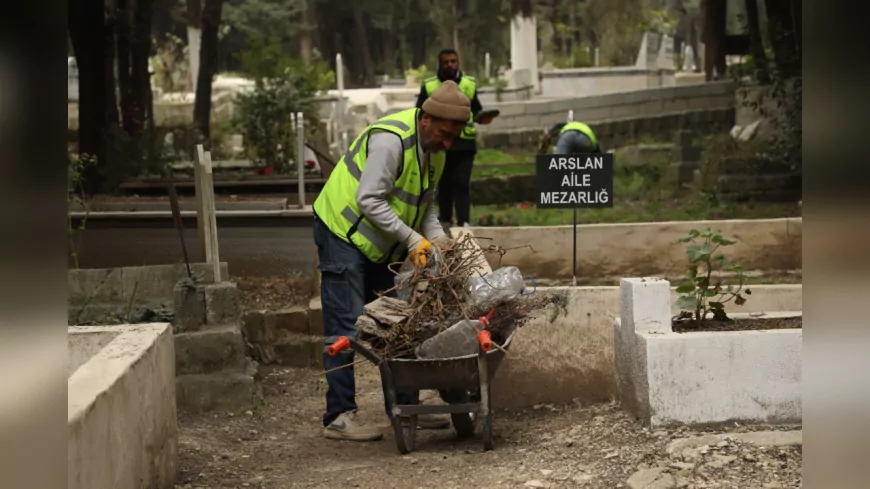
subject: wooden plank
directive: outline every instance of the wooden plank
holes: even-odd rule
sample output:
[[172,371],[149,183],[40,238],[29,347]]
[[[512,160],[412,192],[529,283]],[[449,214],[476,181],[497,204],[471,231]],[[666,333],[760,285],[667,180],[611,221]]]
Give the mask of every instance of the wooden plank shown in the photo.
[[204,262],[209,263],[213,262],[212,255],[212,244],[210,239],[211,233],[211,219],[209,213],[213,208],[209,203],[209,179],[205,170],[206,158],[204,149],[202,145],[197,145],[197,166],[198,170],[196,195],[197,201],[197,224],[201,248]]
[[209,232],[208,239],[210,243],[211,253],[211,261],[215,283],[222,282],[220,266],[220,259],[218,241],[218,232],[216,222],[216,215],[214,191],[213,180],[213,170],[211,164],[211,157],[210,152],[205,152],[204,167],[203,169],[206,176],[204,180],[206,200],[204,204],[208,210],[209,228]]
[[194,166],[194,174],[195,194],[197,217],[197,227],[198,245],[196,249],[199,254],[199,259],[208,263],[208,258],[204,220],[203,195],[201,180],[202,179],[201,162],[203,159],[204,150],[202,145],[197,145]]

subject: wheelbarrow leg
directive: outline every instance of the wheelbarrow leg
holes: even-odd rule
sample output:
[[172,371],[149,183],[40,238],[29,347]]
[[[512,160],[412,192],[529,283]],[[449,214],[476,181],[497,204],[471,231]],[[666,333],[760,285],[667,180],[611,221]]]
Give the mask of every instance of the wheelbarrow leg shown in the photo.
[[492,427],[492,416],[488,367],[486,353],[482,348],[479,348],[478,355],[478,366],[480,385],[480,416],[482,424],[482,436],[485,450],[493,450]]
[[379,364],[387,406],[389,412],[398,450],[402,454],[406,454],[413,450],[415,439],[416,416],[412,417],[412,422],[409,427],[409,440],[406,440],[397,401],[397,396],[390,369],[386,363]]

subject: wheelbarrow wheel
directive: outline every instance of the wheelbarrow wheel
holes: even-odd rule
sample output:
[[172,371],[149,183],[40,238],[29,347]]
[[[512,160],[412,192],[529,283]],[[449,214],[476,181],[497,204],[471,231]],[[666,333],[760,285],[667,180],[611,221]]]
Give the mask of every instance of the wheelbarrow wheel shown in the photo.
[[394,416],[392,421],[397,447],[400,453],[404,455],[412,451],[415,447],[417,416],[413,414],[407,427],[407,437],[405,433],[406,429],[402,424],[401,418],[398,416]]
[[468,438],[474,436],[476,425],[476,418],[470,413],[451,413],[451,418],[454,429],[459,438]]

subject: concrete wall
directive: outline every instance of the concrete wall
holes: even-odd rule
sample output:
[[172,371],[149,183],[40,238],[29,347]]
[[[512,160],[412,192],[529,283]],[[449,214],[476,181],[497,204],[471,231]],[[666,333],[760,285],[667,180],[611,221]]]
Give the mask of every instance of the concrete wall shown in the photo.
[[478,87],[478,99],[485,108],[489,108],[490,105],[507,102],[518,102],[531,100],[533,96],[533,87],[531,85],[523,87],[507,87],[500,89],[493,87]]
[[653,70],[629,66],[623,67],[609,67],[558,69],[542,72],[542,97],[563,97],[592,96],[670,86],[675,86],[675,70]]
[[[690,129],[698,135],[728,133],[734,126],[735,111],[733,107],[692,110],[660,114],[635,116],[621,119],[589,121],[602,148],[607,150],[626,145],[642,137],[658,140],[672,140],[676,131]],[[542,132],[553,125],[549,125],[485,133],[479,133],[478,141],[479,147],[499,149],[503,151],[536,151]],[[582,116],[575,113],[575,119]]]
[[[709,227],[720,230],[725,236],[738,238],[739,242],[722,250],[732,262],[743,264],[748,270],[796,270],[802,268],[802,218],[777,219],[700,221],[582,225],[577,227],[578,281],[586,277],[615,277],[643,275],[668,277],[682,275],[686,267],[685,245],[673,243],[677,239],[684,236],[692,229],[703,229]],[[495,245],[510,249],[501,259],[501,266],[516,265],[523,274],[543,278],[572,277],[572,226],[530,227],[475,227],[470,230],[483,246]],[[490,264],[494,267],[498,267],[497,258],[492,258]]]
[[[674,333],[671,326],[670,287],[667,281],[645,278],[622,279],[620,291],[621,311],[613,326],[617,385],[623,405],[646,424],[654,427],[680,424],[701,425],[731,422],[792,423],[801,421],[802,359],[801,355],[802,329],[748,331]],[[784,311],[779,313],[767,313],[761,317],[795,317],[802,313]],[[746,314],[732,314],[733,318],[738,319]]]
[[114,489],[173,488],[177,472],[177,426],[176,422],[174,346],[171,328],[167,323],[115,326],[69,327],[69,354],[72,359],[87,356],[96,342],[78,337],[116,335],[106,346],[97,351],[70,376],[68,382],[68,489],[110,488]]
[[[126,312],[128,305],[132,304],[133,309],[141,307],[172,307],[173,299],[173,287],[179,280],[187,276],[185,264],[159,265],[102,269],[68,269],[69,310],[70,320],[87,321],[99,318],[108,313]],[[194,274],[202,274],[203,280],[207,283],[214,280],[210,265],[203,263],[191,263],[191,269]],[[223,277],[228,276],[227,264],[222,262],[221,267]]]
[[[620,315],[620,287],[569,287],[539,288],[540,292],[560,290],[569,292],[568,316],[561,316],[551,324],[548,317],[536,318],[519,329],[511,348],[494,380],[493,387],[494,405],[499,408],[518,409],[541,403],[561,403],[577,399],[584,402],[595,402],[613,399],[617,391],[614,350],[613,320]],[[752,287],[752,294],[741,308],[732,307],[727,310],[749,313],[796,310],[802,310],[802,285],[758,285]],[[676,310],[677,293],[671,288],[671,309]]]
[[494,104],[489,108],[497,108],[502,112],[491,124],[478,129],[482,134],[523,129],[541,129],[566,120],[568,110],[574,110],[574,119],[592,123],[610,120],[617,120],[650,117],[665,114],[723,108],[734,109],[736,84],[726,81],[700,84],[636,90],[610,94],[559,99],[546,99],[527,102],[518,102]]

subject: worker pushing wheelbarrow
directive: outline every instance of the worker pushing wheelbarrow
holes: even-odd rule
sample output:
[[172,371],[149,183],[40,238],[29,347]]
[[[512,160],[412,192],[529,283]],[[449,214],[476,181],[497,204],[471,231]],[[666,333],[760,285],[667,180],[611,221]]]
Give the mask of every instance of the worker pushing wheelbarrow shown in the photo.
[[[405,454],[414,449],[418,415],[437,414],[449,414],[456,433],[461,439],[474,436],[478,419],[482,426],[482,437],[485,450],[493,449],[492,414],[490,383],[513,339],[515,328],[505,331],[506,336],[500,345],[486,327],[495,311],[491,311],[489,315],[473,322],[482,326],[475,336],[477,353],[448,358],[382,358],[360,342],[345,336],[341,337],[327,348],[327,355],[334,356],[349,348],[360,354],[379,368],[383,386],[387,409],[390,415],[399,453]],[[397,394],[399,390],[413,391],[428,390],[437,390],[446,405],[419,405],[397,404]],[[423,348],[438,349],[438,344],[423,344]],[[405,427],[402,418],[411,418]],[[438,335],[433,340],[438,341]]]

